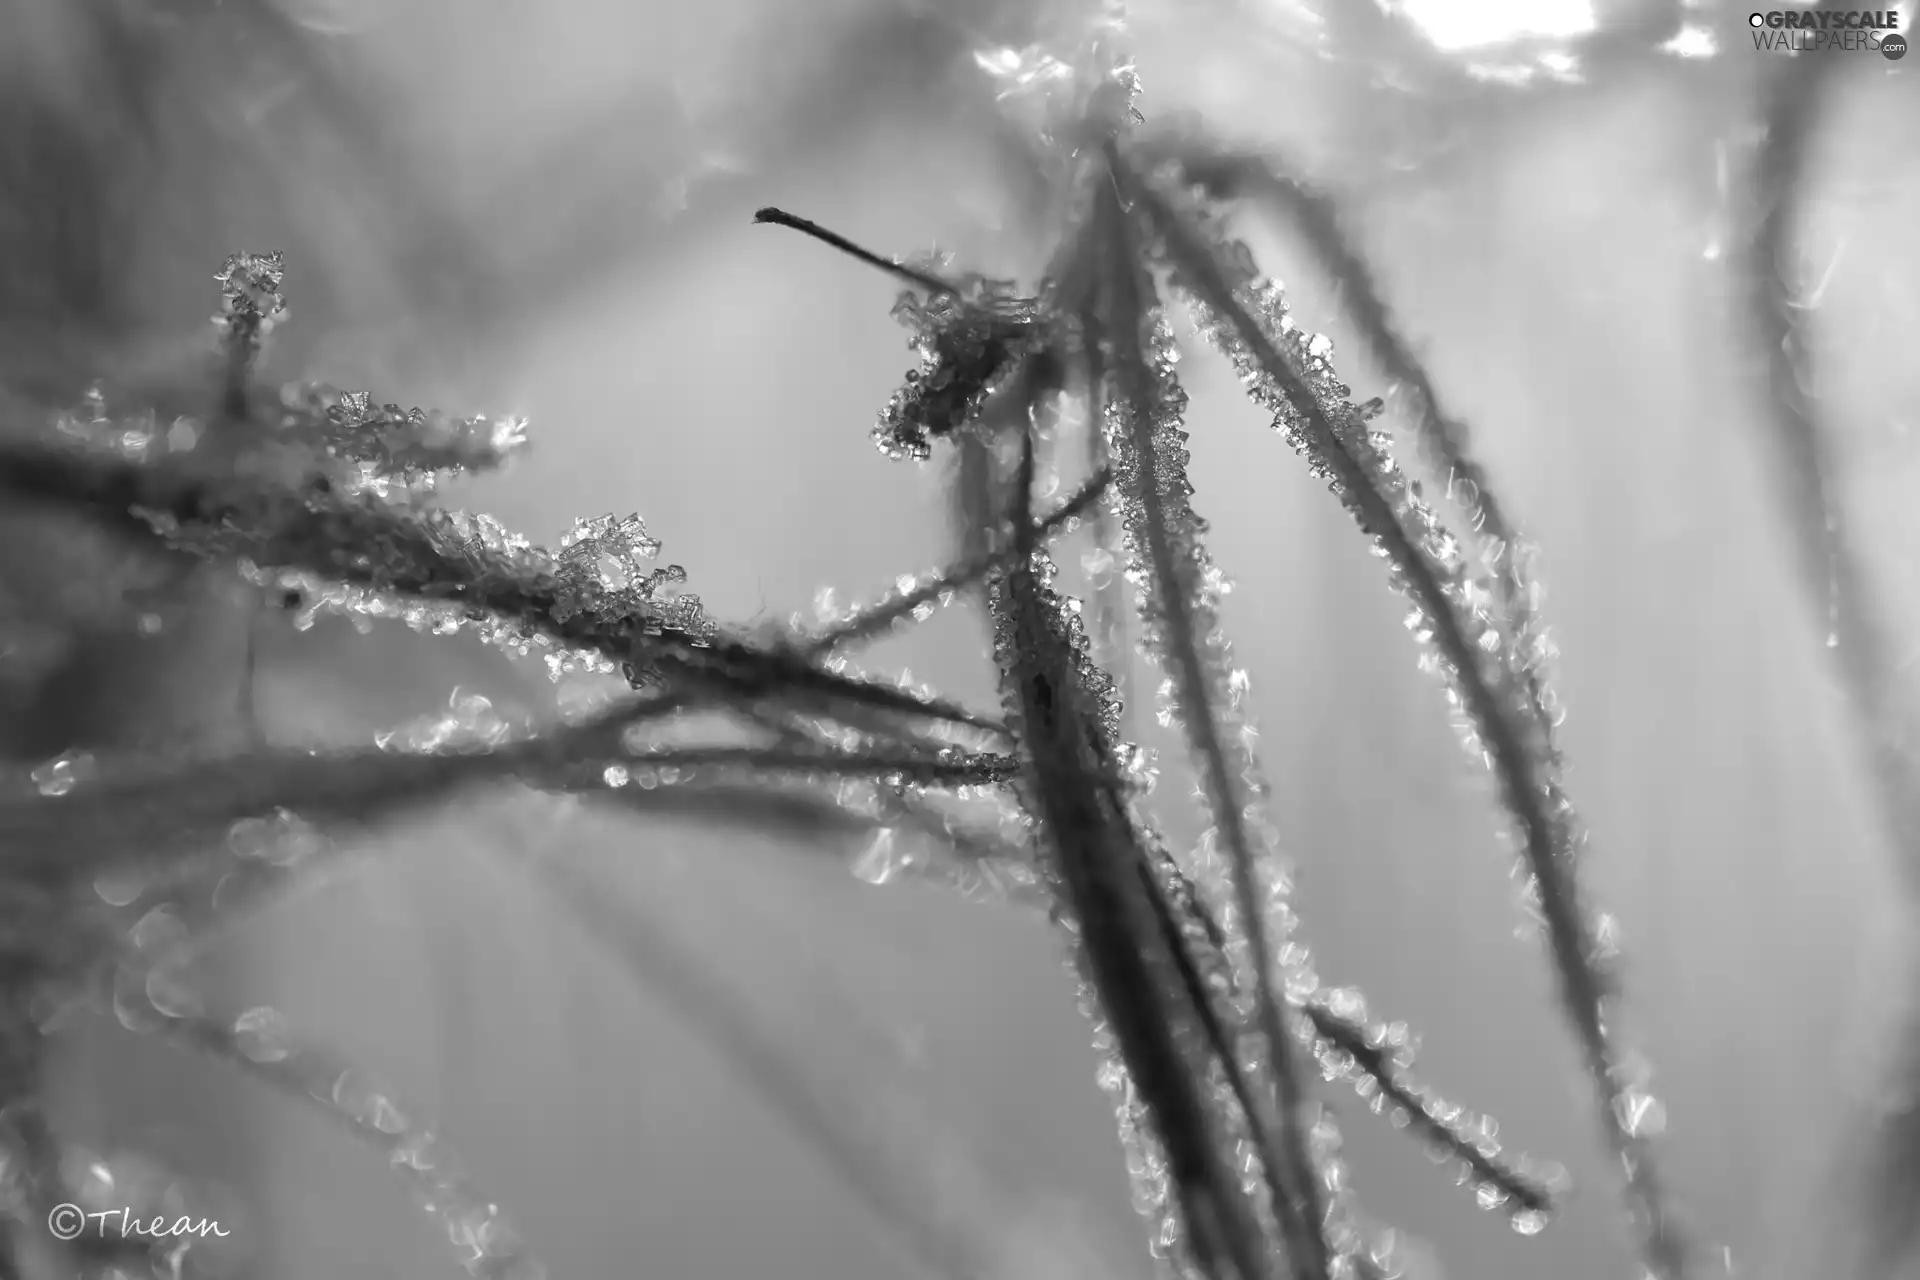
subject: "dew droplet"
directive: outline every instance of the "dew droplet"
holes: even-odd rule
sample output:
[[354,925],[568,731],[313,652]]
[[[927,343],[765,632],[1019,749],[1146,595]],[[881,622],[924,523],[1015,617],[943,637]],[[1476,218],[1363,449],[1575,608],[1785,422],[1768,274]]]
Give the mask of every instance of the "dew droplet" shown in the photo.
[[94,889],[97,896],[108,905],[116,907],[127,907],[137,901],[145,891],[147,882],[144,875],[131,872],[114,872],[100,875],[94,879]]
[[250,1060],[259,1063],[273,1063],[285,1060],[291,1052],[290,1034],[285,1018],[274,1007],[256,1006],[245,1011],[236,1018],[233,1027],[236,1045],[241,1053]]
[[1537,1235],[1546,1228],[1550,1220],[1549,1215],[1543,1211],[1531,1209],[1523,1209],[1510,1216],[1509,1224],[1515,1233],[1525,1236]]
[[155,1031],[164,1025],[165,1020],[153,1007],[148,997],[144,973],[123,966],[115,970],[112,985],[112,1007],[116,1019],[126,1030],[143,1033]]
[[189,939],[191,931],[172,905],[161,904],[146,912],[128,931],[128,940],[135,949],[145,952],[153,952],[179,945]]
[[875,831],[867,846],[852,864],[853,874],[864,882],[874,885],[884,885],[896,878],[901,868],[897,852],[898,840],[896,829],[884,827]]
[[1632,1137],[1654,1137],[1664,1132],[1667,1121],[1665,1106],[1655,1095],[1640,1089],[1630,1088],[1621,1091],[1615,1100],[1615,1109],[1622,1128]]
[[173,964],[155,966],[148,972],[145,983],[147,1000],[157,1012],[170,1018],[198,1017],[205,1009],[204,1001],[199,992],[187,979],[182,966]]
[[85,751],[71,750],[44,762],[31,771],[30,778],[39,794],[48,797],[66,796],[78,785],[90,779],[94,775],[95,764],[93,756]]

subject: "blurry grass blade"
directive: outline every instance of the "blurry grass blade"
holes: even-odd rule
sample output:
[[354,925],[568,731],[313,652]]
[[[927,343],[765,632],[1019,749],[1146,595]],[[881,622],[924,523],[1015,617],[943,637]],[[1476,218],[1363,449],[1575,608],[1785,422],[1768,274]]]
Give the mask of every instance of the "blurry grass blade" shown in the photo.
[[[1828,654],[1847,699],[1882,825],[1911,904],[1920,906],[1920,706],[1896,659],[1893,635],[1844,505],[1831,425],[1824,421],[1813,389],[1820,385],[1813,364],[1815,306],[1801,294],[1802,239],[1811,216],[1808,174],[1818,160],[1819,128],[1842,89],[1825,60],[1793,58],[1779,67],[1766,101],[1765,133],[1755,165],[1753,205],[1760,213],[1743,262],[1751,343],[1766,375],[1760,404],[1771,433],[1776,482],[1797,557],[1801,585],[1822,623]],[[1886,1280],[1911,1266],[1920,1246],[1920,1223],[1911,1212],[1920,1190],[1920,1081],[1920,978],[1910,974],[1898,1045],[1881,1069],[1895,1077],[1884,1084],[1893,1105],[1867,1104],[1860,1119],[1863,1152],[1839,1183],[1838,1223],[1830,1225],[1837,1271],[1852,1280]]]
[[996,785],[1012,775],[1018,764],[1010,757],[952,751],[939,754],[902,752],[889,754],[751,747],[715,747],[633,752],[605,761],[580,761],[569,768],[599,771],[611,787],[647,782],[732,773],[743,778],[794,775],[809,779],[846,778],[893,779],[900,784],[927,787],[960,787]]
[[599,777],[605,785],[625,785],[641,773],[719,770],[826,776],[900,777],[923,785],[988,786],[1010,775],[1016,765],[1006,757],[954,751],[860,754],[721,748],[637,753],[611,748],[605,737],[634,713],[625,706],[592,721],[510,743],[423,751],[373,749],[325,752],[268,750],[186,764],[121,762],[103,781],[79,783],[59,794],[23,796],[0,802],[0,857],[18,875],[70,877],[128,870],[134,864],[159,867],[227,838],[234,823],[273,812],[289,811],[322,826],[343,822],[363,824],[438,801],[458,788],[511,777]]
[[606,888],[563,856],[530,861],[530,870],[563,908],[645,988],[664,996],[689,1026],[724,1052],[730,1063],[855,1196],[934,1274],[958,1280],[986,1274],[996,1222],[968,1221],[949,1206],[922,1203],[904,1190],[914,1184],[909,1172],[895,1166],[897,1146],[842,1097],[808,1079],[790,1044],[774,1039],[698,957],[683,954],[655,928],[618,907]]
[[44,781],[0,800],[0,860],[21,875],[47,876],[62,884],[137,867],[163,876],[173,863],[240,836],[233,824],[269,814],[298,812],[301,824],[365,823],[440,800],[457,788],[582,755],[614,751],[624,730],[671,707],[669,698],[635,698],[543,736],[511,742],[465,741],[440,750],[391,750],[379,747],[326,751],[273,748],[182,762],[148,757],[113,761],[101,779]]
[[1800,296],[1801,235],[1809,217],[1804,187],[1825,105],[1837,89],[1821,60],[1793,59],[1781,66],[1769,100],[1765,141],[1756,163],[1754,206],[1761,211],[1745,267],[1754,351],[1763,358],[1766,382],[1763,404],[1771,433],[1779,488],[1799,558],[1802,583],[1822,618],[1827,644],[1861,730],[1882,814],[1912,892],[1920,899],[1920,760],[1920,715],[1897,673],[1892,642],[1842,503],[1830,429],[1815,404],[1810,323],[1814,308]]
[[472,1185],[456,1156],[438,1132],[413,1117],[390,1092],[362,1070],[317,1047],[299,1042],[276,1009],[258,1006],[227,1020],[194,1015],[176,1016],[156,1008],[157,1028],[166,1038],[206,1054],[318,1109],[357,1137],[379,1149],[422,1206],[441,1225],[461,1264],[480,1280],[545,1280],[547,1273],[499,1209]]
[[167,864],[225,839],[234,823],[283,809],[317,824],[375,821],[440,800],[456,788],[511,775],[522,760],[515,753],[478,751],[434,756],[406,756],[374,750],[329,754],[274,750],[136,774],[130,769],[110,781],[82,786],[64,796],[15,799],[0,803],[0,858],[13,874],[62,881]]

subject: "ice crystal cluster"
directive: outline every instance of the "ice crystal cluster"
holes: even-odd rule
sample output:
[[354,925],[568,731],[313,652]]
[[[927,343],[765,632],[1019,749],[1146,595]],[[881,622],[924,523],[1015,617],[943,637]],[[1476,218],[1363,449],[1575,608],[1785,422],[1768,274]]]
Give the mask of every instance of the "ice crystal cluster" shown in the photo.
[[[778,208],[756,218],[810,234],[901,280],[897,316],[920,360],[879,414],[874,443],[902,461],[950,455],[964,554],[955,566],[900,578],[869,607],[821,599],[818,617],[755,634],[711,620],[638,515],[587,517],[550,549],[438,501],[439,478],[503,465],[525,442],[523,422],[407,409],[321,384],[260,385],[260,353],[286,314],[277,255],[237,254],[224,267],[204,406],[162,411],[103,385],[0,450],[0,486],[122,521],[180,555],[223,564],[295,610],[303,627],[327,611],[443,635],[464,630],[565,673],[623,674],[628,692],[571,706],[555,724],[511,722],[473,694],[356,750],[256,749],[210,759],[108,759],[75,752],[25,768],[0,798],[0,846],[11,870],[0,905],[15,955],[0,985],[0,1198],[17,1224],[86,1194],[38,1102],[42,1036],[69,1008],[96,1001],[128,1027],[177,1039],[276,1085],[379,1146],[475,1276],[530,1278],[545,1272],[430,1124],[371,1075],[306,1043],[274,1008],[212,1010],[182,975],[211,929],[332,864],[346,832],[491,778],[646,809],[857,836],[852,871],[874,884],[913,878],[1046,911],[1077,974],[1150,1250],[1188,1280],[1342,1280],[1403,1275],[1396,1234],[1360,1203],[1319,1088],[1336,1085],[1421,1142],[1474,1202],[1528,1236],[1546,1229],[1567,1183],[1562,1167],[1505,1150],[1492,1117],[1446,1098],[1414,1074],[1418,1034],[1315,966],[1258,756],[1249,680],[1220,624],[1223,591],[1187,471],[1190,422],[1175,331],[1191,322],[1371,545],[1406,613],[1419,664],[1442,685],[1462,745],[1497,781],[1521,908],[1537,927],[1649,1277],[1681,1280],[1699,1255],[1663,1189],[1656,1149],[1664,1111],[1618,1029],[1617,926],[1582,890],[1583,826],[1562,778],[1551,660],[1529,548],[1386,312],[1327,199],[1268,164],[1142,117],[1119,13],[1103,6],[1023,47],[982,47],[972,60],[1058,198],[1050,269],[1030,287],[882,257]],[[1340,277],[1358,328],[1417,420],[1418,460],[1406,462],[1338,371],[1330,340],[1302,328],[1227,224],[1233,202],[1264,199],[1291,217]],[[851,651],[965,598],[988,615],[1003,705],[991,714],[853,666]],[[1142,649],[1160,669],[1160,718],[1185,738],[1205,823],[1192,848],[1171,847],[1141,749],[1124,740],[1111,625],[1116,591],[1130,595]],[[192,1270],[191,1244],[142,1260],[131,1243],[84,1237],[69,1246],[79,1268],[155,1263]],[[1083,538],[1102,600],[1065,595],[1053,556],[1064,538]],[[715,716],[736,731],[707,741],[686,728]]]

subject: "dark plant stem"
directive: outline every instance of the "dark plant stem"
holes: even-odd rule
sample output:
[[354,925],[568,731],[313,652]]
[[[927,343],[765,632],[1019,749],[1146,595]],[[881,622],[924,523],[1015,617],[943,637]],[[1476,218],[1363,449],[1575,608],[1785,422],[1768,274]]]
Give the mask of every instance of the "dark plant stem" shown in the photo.
[[797,230],[873,267],[936,294],[959,296],[956,287],[939,277],[883,257],[812,221],[773,207],[765,207],[755,211],[754,220],[755,224],[773,224]]
[[[1431,472],[1445,479],[1447,496],[1464,510],[1468,525],[1484,543],[1504,626],[1512,637],[1522,641],[1529,634],[1534,608],[1524,566],[1517,561],[1522,551],[1521,537],[1472,450],[1470,426],[1446,411],[1429,372],[1408,343],[1385,300],[1370,264],[1348,237],[1336,198],[1271,163],[1242,162],[1208,174],[1208,158],[1200,157],[1187,170],[1267,202],[1291,224],[1335,281],[1343,307],[1390,383],[1408,397],[1417,422],[1417,437]],[[1530,700],[1544,720],[1544,690],[1533,672],[1528,673]]]

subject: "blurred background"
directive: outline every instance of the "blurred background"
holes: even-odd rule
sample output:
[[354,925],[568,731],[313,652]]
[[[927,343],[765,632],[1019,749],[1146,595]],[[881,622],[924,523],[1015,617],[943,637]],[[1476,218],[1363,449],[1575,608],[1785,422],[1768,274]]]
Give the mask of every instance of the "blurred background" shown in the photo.
[[[149,370],[201,339],[221,258],[238,248],[287,252],[290,308],[270,369],[456,411],[528,414],[532,453],[448,498],[550,544],[578,517],[638,511],[718,620],[809,616],[819,588],[860,599],[950,556],[940,466],[888,462],[866,432],[911,363],[886,279],[788,233],[749,225],[753,208],[779,203],[889,254],[940,246],[970,268],[1030,276],[1047,245],[977,54],[1026,44],[1044,10],[1004,0],[716,0],[697,6],[591,0],[0,0],[0,373],[25,395],[65,395],[102,368]],[[1910,967],[1898,884],[1779,510],[1737,263],[1763,91],[1790,60],[1752,48],[1746,14],[1725,4],[1420,2],[1389,23],[1370,3],[1139,0],[1131,14],[1148,118],[1195,112],[1228,141],[1278,152],[1339,194],[1387,297],[1541,552],[1566,707],[1570,787],[1592,826],[1591,889],[1623,924],[1631,1033],[1655,1065],[1674,1183],[1701,1229],[1751,1275],[1812,1276],[1859,1111],[1878,1089]],[[1044,919],[848,873],[858,850],[726,833],[501,792],[379,834],[349,871],[241,929],[204,976],[231,1007],[268,1002],[433,1113],[558,1276],[918,1278],[897,1214],[872,1210],[794,1120],[793,1097],[846,1134],[891,1194],[970,1242],[983,1274],[1041,1280],[1152,1275],[1072,983]],[[1333,1092],[1359,1194],[1430,1276],[1599,1280],[1631,1266],[1595,1124],[1535,940],[1521,937],[1489,783],[1459,749],[1376,563],[1339,509],[1184,327],[1196,506],[1237,589],[1225,602],[1321,972],[1423,1033],[1422,1077],[1453,1099],[1498,1116],[1509,1146],[1566,1163],[1578,1191],[1546,1234],[1522,1239],[1356,1100]],[[157,578],[182,619],[155,639],[124,639],[110,607],[77,588],[104,537],[21,508],[7,512],[0,591],[22,623],[5,689],[14,753],[238,735],[248,711],[275,741],[352,742],[476,691],[508,711],[552,707],[545,671],[469,642],[292,622],[218,580]],[[66,1033],[58,1077],[70,1135],[99,1152],[153,1159],[202,1188],[236,1276],[451,1276],[446,1247],[372,1154],[275,1095],[98,1020]],[[1847,53],[1815,146],[1803,295],[1815,306],[1819,386],[1874,579],[1903,637],[1915,634],[1919,280],[1908,249],[1920,206],[1915,90],[1906,63]],[[1362,398],[1385,393],[1320,266],[1283,227],[1252,217],[1245,233]],[[983,708],[995,701],[980,617],[958,606],[869,657]],[[592,868],[648,957],[639,983],[515,866],[545,850]],[[1163,750],[1167,807],[1183,802],[1177,750],[1152,723],[1144,687],[1130,727]]]

